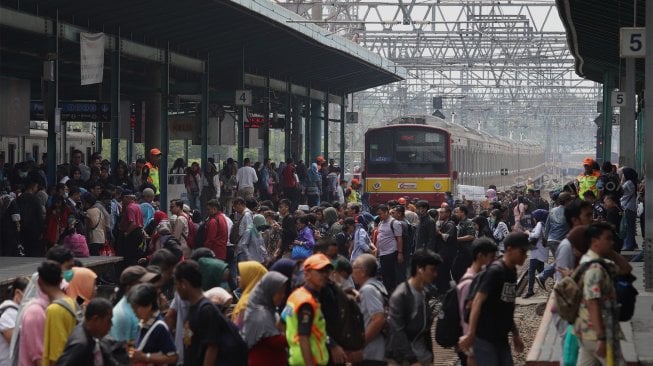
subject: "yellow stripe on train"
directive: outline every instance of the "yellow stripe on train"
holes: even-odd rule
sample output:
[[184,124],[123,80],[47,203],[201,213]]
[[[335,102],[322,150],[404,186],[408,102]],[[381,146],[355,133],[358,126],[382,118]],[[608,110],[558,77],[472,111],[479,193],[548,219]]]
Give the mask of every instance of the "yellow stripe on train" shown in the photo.
[[451,180],[448,178],[367,178],[365,184],[365,191],[371,193],[386,193],[390,192],[395,193],[410,193],[443,192],[451,191]]

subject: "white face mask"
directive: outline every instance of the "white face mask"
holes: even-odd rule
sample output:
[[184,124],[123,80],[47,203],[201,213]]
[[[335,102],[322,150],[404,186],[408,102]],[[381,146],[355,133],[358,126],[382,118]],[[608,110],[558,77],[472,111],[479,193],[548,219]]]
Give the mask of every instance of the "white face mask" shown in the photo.
[[23,171],[19,171],[18,174],[20,178],[24,178],[27,177],[28,173],[28,172]]
[[64,192],[63,196],[66,200],[68,198],[69,194],[68,192]]

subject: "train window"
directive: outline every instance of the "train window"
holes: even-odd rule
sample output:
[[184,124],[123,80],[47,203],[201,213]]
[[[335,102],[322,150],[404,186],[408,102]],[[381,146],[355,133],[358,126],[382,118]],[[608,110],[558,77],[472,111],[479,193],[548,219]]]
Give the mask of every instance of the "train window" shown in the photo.
[[436,132],[412,131],[408,132],[399,133],[396,148],[396,159],[398,162],[423,164],[424,163],[434,163],[438,164],[445,163],[447,158],[443,139],[441,134]]
[[368,136],[369,140],[368,142],[369,150],[369,161],[371,164],[378,163],[388,163],[393,161],[393,136],[392,131],[381,131],[373,135]]

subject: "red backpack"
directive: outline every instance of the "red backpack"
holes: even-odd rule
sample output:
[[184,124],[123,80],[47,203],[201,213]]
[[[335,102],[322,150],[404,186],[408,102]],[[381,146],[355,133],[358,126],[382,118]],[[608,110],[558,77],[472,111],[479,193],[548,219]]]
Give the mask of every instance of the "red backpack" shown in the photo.
[[198,227],[198,226],[187,213],[183,213],[183,216],[187,219],[188,225],[188,236],[186,239],[187,244],[189,248],[194,249],[195,249],[195,238],[197,233]]

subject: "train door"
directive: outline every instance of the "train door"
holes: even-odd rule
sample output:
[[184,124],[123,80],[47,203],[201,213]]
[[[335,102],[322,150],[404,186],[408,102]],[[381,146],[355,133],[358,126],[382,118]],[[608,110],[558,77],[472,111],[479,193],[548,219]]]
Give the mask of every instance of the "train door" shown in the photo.
[[90,161],[88,161],[90,158],[93,152],[91,147],[87,147],[86,150],[86,164],[89,165],[90,163]]
[[40,152],[40,148],[38,144],[33,144],[32,149],[32,156],[37,164],[39,163]]
[[9,143],[8,146],[8,161],[7,161],[12,167],[15,163],[16,165],[16,155],[17,145],[12,143]]
[[72,160],[73,153],[75,149],[75,147],[74,146],[70,146],[69,149],[69,155],[68,155]]

